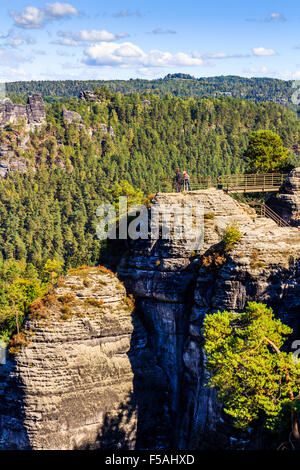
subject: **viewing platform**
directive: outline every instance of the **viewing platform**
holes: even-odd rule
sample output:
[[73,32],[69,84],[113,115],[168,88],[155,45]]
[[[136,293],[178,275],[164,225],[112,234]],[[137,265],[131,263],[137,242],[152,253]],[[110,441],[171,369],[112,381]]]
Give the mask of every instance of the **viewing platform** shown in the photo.
[[[226,175],[222,175],[217,178],[195,179],[190,179],[191,191],[203,189],[214,188],[222,190],[228,193],[247,193],[270,192],[278,192],[288,175],[287,174],[273,173],[269,173],[267,174],[246,174]],[[165,192],[170,192],[175,191],[175,182],[174,178],[166,178],[162,180],[162,186],[160,191]],[[183,185],[182,185],[182,192],[184,187]]]

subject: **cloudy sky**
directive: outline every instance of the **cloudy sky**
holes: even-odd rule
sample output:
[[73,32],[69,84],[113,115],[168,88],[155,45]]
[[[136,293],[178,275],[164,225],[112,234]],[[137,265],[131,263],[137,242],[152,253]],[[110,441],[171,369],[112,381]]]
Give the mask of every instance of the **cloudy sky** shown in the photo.
[[300,2],[293,0],[278,1],[252,0],[196,0],[143,0],[113,0],[103,2],[99,0],[75,0],[70,2],[56,2],[36,0],[0,0],[0,81],[50,79],[104,79],[155,78],[177,72],[189,73],[197,77],[223,75],[262,76],[289,79],[300,79]]

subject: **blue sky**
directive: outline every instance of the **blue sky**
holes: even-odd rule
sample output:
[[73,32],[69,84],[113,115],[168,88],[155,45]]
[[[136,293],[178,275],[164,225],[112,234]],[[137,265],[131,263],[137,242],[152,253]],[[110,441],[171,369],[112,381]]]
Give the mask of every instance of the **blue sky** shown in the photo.
[[155,0],[142,2],[135,0],[113,0],[109,1],[94,0],[62,2],[33,0],[13,0],[9,2],[0,0],[0,81],[51,79],[104,79],[155,78],[178,72],[189,73],[197,77],[222,75],[261,76],[289,79],[300,79],[300,2],[293,1],[203,0]]

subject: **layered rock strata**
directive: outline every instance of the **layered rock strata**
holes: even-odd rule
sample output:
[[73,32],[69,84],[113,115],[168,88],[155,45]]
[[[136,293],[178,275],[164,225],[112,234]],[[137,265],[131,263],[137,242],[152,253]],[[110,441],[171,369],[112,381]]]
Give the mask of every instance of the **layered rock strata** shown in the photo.
[[[206,388],[205,358],[201,346],[201,327],[205,315],[221,310],[241,312],[248,301],[256,300],[272,306],[276,314],[293,327],[296,335],[300,332],[298,316],[300,312],[299,261],[300,257],[300,232],[295,228],[280,228],[271,219],[259,218],[248,206],[240,205],[221,191],[211,189],[185,194],[158,194],[153,201],[154,205],[193,203],[204,206],[204,240],[202,248],[195,255],[186,240],[180,242],[161,240],[132,242],[130,250],[119,267],[119,274],[129,291],[135,296],[141,317],[147,328],[153,350],[157,355],[159,363],[168,377],[170,392],[170,414],[173,420],[172,445],[181,448],[231,448],[234,444],[239,446],[242,442],[234,439],[234,430],[224,424],[224,417],[216,400],[214,391]],[[203,262],[205,257],[222,239],[226,226],[237,224],[242,234],[241,240],[232,251],[226,262],[217,269],[211,269]]]
[[46,119],[44,104],[41,95],[35,94],[28,97],[28,101],[26,105],[13,104],[10,99],[6,98],[0,104],[0,128],[8,125],[9,124],[17,124],[24,120],[25,126],[25,130],[30,131],[37,127],[41,127],[45,123]]
[[[147,336],[143,327],[132,314],[133,307],[121,283],[111,274],[95,268],[73,270],[64,281],[64,285],[57,288],[41,302],[33,305],[31,317],[26,321],[24,335],[29,344],[23,347],[0,368],[1,379],[0,394],[0,447],[10,449],[91,449],[100,448],[131,449],[137,447],[153,447],[160,442],[162,430],[168,426],[168,418],[161,413],[165,406],[167,386],[164,375],[147,346]],[[169,445],[163,438],[160,445]]]
[[[205,386],[207,380],[201,330],[204,316],[219,310],[243,311],[248,301],[263,302],[272,307],[276,315],[294,328],[294,339],[299,338],[300,288],[300,233],[297,228],[277,226],[271,219],[259,218],[249,206],[240,204],[220,190],[210,189],[184,194],[157,194],[152,203],[157,210],[165,211],[166,207],[192,205],[204,207],[204,224],[203,243],[196,252],[192,242],[185,239],[133,240],[118,269],[119,276],[129,292],[135,296],[137,309],[134,313],[123,286],[114,275],[102,269],[88,268],[73,270],[67,277],[63,286],[57,287],[27,319],[24,334],[30,344],[21,347],[18,354],[10,358],[5,366],[0,366],[0,400],[1,448],[66,449],[104,448],[123,449],[165,449],[170,447],[182,449],[221,449],[248,448],[254,445],[251,433],[242,436],[233,429],[216,398],[215,391]],[[207,261],[220,245],[226,226],[238,225],[242,237],[229,254],[216,268]]]

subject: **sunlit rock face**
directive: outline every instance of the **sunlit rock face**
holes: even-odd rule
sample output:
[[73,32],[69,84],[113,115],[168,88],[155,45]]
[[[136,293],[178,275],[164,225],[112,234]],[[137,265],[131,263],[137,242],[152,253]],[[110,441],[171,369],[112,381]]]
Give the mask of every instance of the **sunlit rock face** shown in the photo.
[[267,205],[272,209],[282,218],[291,224],[291,225],[298,226],[300,225],[300,168],[296,168],[291,171],[282,187],[281,188],[278,194],[270,196],[267,200]]
[[147,345],[147,335],[143,326],[134,315],[131,303],[126,297],[125,289],[115,276],[95,268],[89,268],[75,271],[64,279],[64,285],[56,288],[25,324],[25,335],[29,345],[21,347],[19,352],[9,359],[5,366],[0,366],[1,381],[0,392],[0,448],[13,449],[118,449],[153,448],[157,445],[167,446],[169,420],[166,412],[167,384],[165,375]]
[[44,104],[41,95],[35,94],[28,97],[28,101],[26,105],[13,104],[10,99],[7,98],[0,103],[0,127],[4,127],[10,124],[17,124],[24,121],[25,130],[29,131],[44,124],[46,120],[46,116]]

